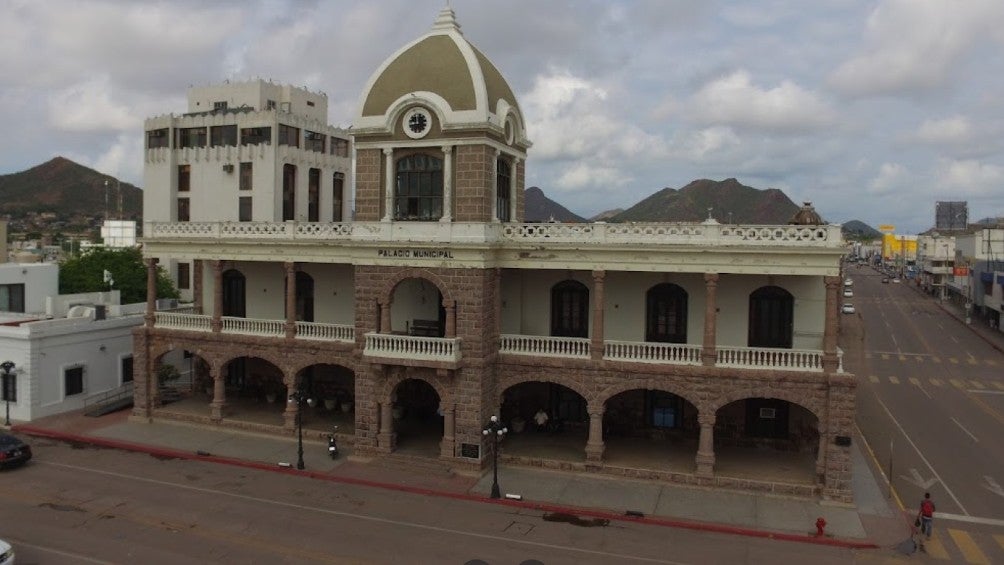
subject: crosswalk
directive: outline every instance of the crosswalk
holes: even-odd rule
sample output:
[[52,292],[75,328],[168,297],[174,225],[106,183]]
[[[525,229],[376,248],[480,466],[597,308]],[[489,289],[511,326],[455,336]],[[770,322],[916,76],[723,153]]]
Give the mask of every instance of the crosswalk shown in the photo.
[[894,385],[906,384],[920,387],[927,386],[938,388],[953,387],[959,389],[975,392],[989,393],[1004,392],[1004,381],[990,381],[971,379],[928,377],[911,377],[904,379],[895,375],[868,375],[868,381],[874,384],[886,383]]
[[934,534],[930,540],[923,540],[923,549],[908,557],[900,556],[882,558],[881,552],[878,556],[877,562],[901,563],[921,557],[927,557],[920,562],[930,562],[945,561],[955,563],[964,563],[978,565],[987,565],[1004,562],[1004,534],[994,534],[971,532],[966,530],[954,528],[939,528],[937,524]]
[[885,361],[896,360],[903,362],[914,362],[918,364],[930,363],[938,365],[979,366],[996,367],[1000,366],[1000,361],[993,359],[978,359],[971,357],[966,357],[962,358],[953,356],[945,357],[934,355],[910,353],[876,352],[866,352],[864,355],[865,359],[880,359]]

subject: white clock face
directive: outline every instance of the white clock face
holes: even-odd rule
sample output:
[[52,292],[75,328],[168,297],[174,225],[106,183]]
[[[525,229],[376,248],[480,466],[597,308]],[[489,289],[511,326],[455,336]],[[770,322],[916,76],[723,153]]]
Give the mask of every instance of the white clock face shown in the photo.
[[423,137],[429,132],[431,125],[431,116],[424,108],[414,108],[409,110],[404,114],[402,124],[403,129],[406,135],[413,139],[418,139]]

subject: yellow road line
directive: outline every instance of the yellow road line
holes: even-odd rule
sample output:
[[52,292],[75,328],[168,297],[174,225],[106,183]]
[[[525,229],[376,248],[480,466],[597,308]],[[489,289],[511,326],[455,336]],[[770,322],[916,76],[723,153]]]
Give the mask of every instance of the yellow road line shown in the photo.
[[940,540],[936,532],[930,540],[924,540],[922,534],[919,536],[923,544],[927,554],[936,559],[946,560],[951,559],[946,549]]
[[964,531],[953,529],[948,529],[948,533],[962,553],[967,563],[982,565],[990,565],[990,561],[977,545],[970,535]]
[[977,365],[978,363],[977,359],[971,358],[966,362],[970,365]]
[[958,388],[963,388],[965,387],[965,383],[961,380],[957,379],[949,379],[949,382],[954,386]]
[[903,355],[899,355],[899,361],[902,361],[900,362],[906,361],[906,357]]
[[941,380],[936,378],[930,378],[930,383],[934,386],[940,387],[943,384]]
[[931,358],[932,362],[937,363],[941,363],[941,359],[940,358],[936,356],[932,356]]
[[910,383],[916,386],[921,386],[920,380],[914,377],[910,377],[909,380]]
[[990,366],[997,366],[997,362],[995,360],[991,360],[987,359],[989,360],[985,360],[985,363]]
[[953,364],[958,364],[958,360],[957,359],[953,357],[954,358],[949,358],[949,362]]
[[875,384],[879,383],[879,379],[878,377],[874,375],[870,375],[868,378],[871,383]]
[[889,360],[889,355],[887,354],[882,354],[881,356],[882,360]]
[[970,383],[972,387],[978,389],[982,389],[986,388],[981,381],[972,380]]
[[889,376],[888,379],[892,384],[900,384],[900,383],[899,379],[895,376]]
[[925,362],[924,361],[924,357],[919,355],[915,357],[915,360],[919,363]]
[[1004,383],[996,382],[992,382],[993,386],[1000,390],[1004,390]]
[[998,544],[1003,550],[1004,548],[1004,534],[993,534],[993,537]]

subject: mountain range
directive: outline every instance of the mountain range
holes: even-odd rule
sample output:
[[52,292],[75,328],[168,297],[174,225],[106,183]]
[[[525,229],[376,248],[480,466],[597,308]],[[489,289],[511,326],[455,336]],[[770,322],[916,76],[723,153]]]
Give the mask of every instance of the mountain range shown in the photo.
[[[780,190],[770,188],[762,190],[744,185],[734,178],[719,181],[703,179],[696,180],[679,189],[665,187],[626,209],[619,208],[603,212],[591,218],[583,218],[550,198],[538,187],[528,187],[525,192],[525,217],[527,222],[584,222],[595,221],[618,222],[695,222],[712,217],[722,223],[762,224],[786,224],[800,208]],[[24,171],[0,176],[0,214],[8,214],[14,217],[31,213],[51,212],[64,217],[76,215],[100,217],[108,210],[117,217],[118,199],[117,190],[121,189],[122,219],[140,219],[142,215],[142,189],[61,157],[55,158]],[[849,237],[868,239],[879,237],[880,233],[862,222],[854,220],[844,224],[844,232]]]

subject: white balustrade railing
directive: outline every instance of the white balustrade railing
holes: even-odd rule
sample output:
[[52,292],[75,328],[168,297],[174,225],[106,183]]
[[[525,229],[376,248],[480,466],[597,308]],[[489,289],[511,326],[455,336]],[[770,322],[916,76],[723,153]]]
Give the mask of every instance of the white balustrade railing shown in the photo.
[[155,327],[159,328],[189,331],[200,331],[207,332],[211,331],[211,316],[184,313],[180,313],[173,311],[158,311],[154,313],[155,319]]
[[716,351],[716,365],[724,367],[808,371],[822,371],[822,351],[816,350],[805,350],[745,347],[717,346]]
[[273,337],[285,337],[285,323],[283,320],[265,319],[254,319],[224,316],[222,319],[222,333],[250,335]]
[[576,358],[590,358],[590,338],[557,337],[507,334],[502,334],[500,338],[500,353],[508,354]]
[[365,338],[364,355],[374,357],[435,361],[459,362],[461,357],[460,340],[456,338],[447,338],[425,337],[391,334],[366,333]]
[[610,341],[604,341],[604,359],[611,360],[650,363],[661,363],[691,365],[702,365],[701,351],[703,346],[699,345],[668,343]]
[[442,222],[357,222],[341,223],[288,221],[284,222],[149,222],[144,227],[147,239],[201,238],[207,239],[334,240],[410,244],[433,243],[482,243],[495,242],[516,244],[571,243],[578,245],[609,245],[613,244],[648,245],[692,245],[713,246],[720,245],[802,247],[843,247],[840,225],[803,226],[799,225],[743,225],[708,223],[583,223],[579,224]]
[[304,339],[334,341],[354,341],[355,337],[355,331],[354,326],[345,324],[331,324],[300,321],[296,321],[296,337],[299,339]]

